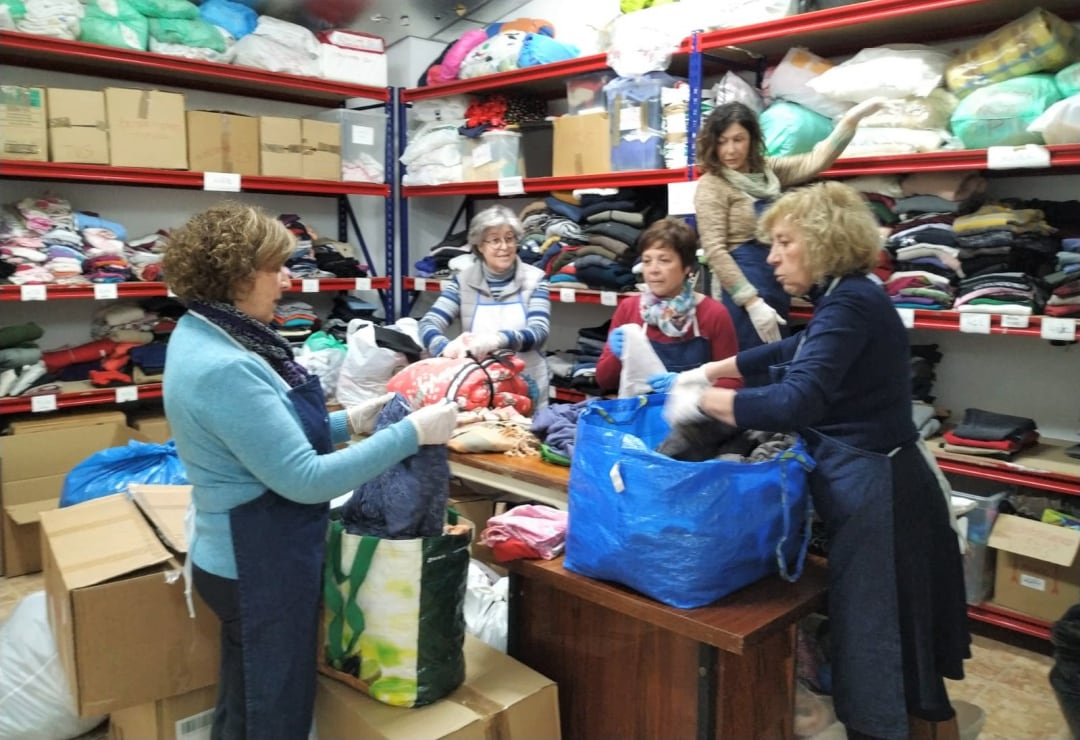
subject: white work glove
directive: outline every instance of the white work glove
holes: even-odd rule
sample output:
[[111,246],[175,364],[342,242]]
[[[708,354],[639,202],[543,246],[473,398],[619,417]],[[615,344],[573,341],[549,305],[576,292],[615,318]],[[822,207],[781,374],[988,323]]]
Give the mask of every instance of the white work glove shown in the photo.
[[706,375],[704,367],[700,366],[699,367],[686,371],[681,372],[676,375],[668,390],[673,393],[685,390],[694,389],[703,390],[711,385]]
[[780,341],[781,337],[779,326],[788,323],[777,312],[762,299],[758,298],[744,307],[759,337],[764,344]]
[[472,336],[469,332],[465,332],[455,339],[448,342],[444,347],[439,356],[450,359],[456,359],[464,357],[468,348],[467,343]]
[[497,350],[504,348],[505,337],[498,333],[470,334],[470,338],[466,341],[467,351],[478,361],[482,360]]
[[844,113],[841,117],[841,123],[846,124],[854,128],[862,119],[879,111],[889,99],[883,96],[875,96],[855,105]]
[[662,414],[664,419],[673,427],[682,424],[696,423],[710,418],[700,409],[700,403],[708,386],[693,382],[680,383],[677,378],[675,386],[666,399]]
[[396,396],[391,391],[379,396],[362,402],[346,409],[350,429],[353,435],[367,435],[372,433],[378,415],[385,405]]
[[417,436],[419,446],[436,445],[443,445],[449,440],[456,426],[458,409],[456,404],[446,398],[436,403],[425,406],[409,414],[404,418],[414,426]]

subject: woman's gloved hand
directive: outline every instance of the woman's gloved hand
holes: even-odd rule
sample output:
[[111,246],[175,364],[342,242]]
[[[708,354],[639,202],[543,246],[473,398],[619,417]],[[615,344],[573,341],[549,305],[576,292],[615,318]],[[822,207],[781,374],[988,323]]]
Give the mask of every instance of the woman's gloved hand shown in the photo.
[[674,372],[664,372],[647,377],[648,384],[652,387],[653,392],[658,393],[669,393],[676,381],[678,374]]
[[439,356],[450,359],[457,359],[465,356],[468,348],[467,344],[472,335],[470,332],[464,332],[458,337],[448,342],[444,347]]
[[378,415],[385,405],[396,396],[392,391],[379,396],[362,402],[346,409],[350,430],[353,435],[364,435],[371,434],[374,430],[374,426]]
[[470,335],[466,342],[467,352],[473,356],[477,361],[482,360],[497,350],[504,348],[505,344],[505,337],[499,333],[485,333],[483,334],[474,334]]
[[625,347],[625,339],[623,327],[620,326],[614,329],[609,333],[607,342],[612,354],[621,361],[623,358],[623,354]]
[[765,343],[777,342],[781,339],[780,326],[788,323],[772,307],[761,298],[757,298],[744,307],[760,339]]
[[404,420],[409,422],[413,425],[416,432],[419,446],[447,444],[456,426],[458,409],[456,404],[448,399],[444,399],[436,403],[423,407],[407,415]]
[[694,382],[685,382],[681,384],[676,380],[675,386],[667,396],[662,413],[663,417],[672,427],[682,424],[689,424],[703,421],[709,418],[700,407],[701,400],[708,387]]

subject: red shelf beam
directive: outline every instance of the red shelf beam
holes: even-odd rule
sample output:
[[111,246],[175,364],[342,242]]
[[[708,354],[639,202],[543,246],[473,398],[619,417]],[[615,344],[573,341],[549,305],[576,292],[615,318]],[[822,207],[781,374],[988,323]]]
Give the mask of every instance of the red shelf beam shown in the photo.
[[1035,617],[1005,609],[991,604],[985,603],[977,606],[969,605],[967,609],[969,618],[1000,627],[1046,640],[1050,639],[1050,624]]
[[[943,331],[960,331],[960,313],[953,311],[935,311],[916,309],[913,328]],[[1037,338],[1041,337],[1041,327],[1044,316],[1034,315],[1029,318],[1029,326],[1022,328],[1002,326],[1000,316],[991,316],[990,334],[995,334],[1033,337]],[[802,306],[792,307],[790,317],[808,321],[812,316],[812,309]]]
[[[59,409],[116,404],[116,388],[105,388],[93,390],[56,394],[56,408]],[[33,396],[25,395],[0,399],[0,415],[23,413],[33,411]],[[162,386],[158,383],[137,385],[138,392],[138,401],[162,398]]]
[[986,465],[964,462],[949,458],[937,456],[937,463],[941,470],[945,472],[996,481],[1002,483],[1046,490],[1067,495],[1080,496],[1080,478],[1049,472],[1032,472],[1008,467],[1010,463],[1004,462],[996,463],[988,461]]
[[[525,194],[546,193],[551,191],[598,187],[626,187],[663,185],[686,180],[686,169],[679,169],[610,172],[606,173],[558,177],[524,178],[523,183]],[[499,181],[475,181],[425,186],[402,186],[401,191],[403,197],[462,195],[499,195]]]
[[[615,292],[618,302],[637,293],[631,292],[621,292],[586,289],[570,288],[575,298],[567,303],[602,304],[601,294],[605,292]],[[402,277],[402,285],[404,290],[416,290],[415,284],[417,280],[425,280],[425,291],[437,292],[441,290],[440,282],[448,278],[424,278]],[[554,302],[561,302],[560,291],[557,284],[551,284],[550,289],[550,300]]]
[[[987,170],[987,151],[983,149],[973,150],[939,151],[905,155],[841,158],[829,169],[822,173],[823,176],[837,178],[870,175],[904,174],[914,172]],[[1051,167],[1056,169],[1080,166],[1080,145],[1074,144],[1046,146],[1050,153]],[[1005,171],[1012,174],[1035,173],[1046,173],[1046,168],[1018,168]]]
[[[167,286],[161,282],[129,282],[116,284],[117,299],[168,296]],[[96,298],[94,285],[46,285],[46,300],[89,299]],[[347,291],[356,290],[356,278],[311,278],[318,282],[319,292]],[[0,285],[0,301],[22,301],[22,286]],[[391,282],[389,277],[370,277],[372,291],[390,289]],[[304,292],[304,280],[294,279],[288,292],[299,293]]]
[[407,89],[402,92],[402,101],[408,102],[462,93],[504,91],[523,86],[530,86],[530,92],[536,92],[536,83],[550,83],[551,90],[565,92],[565,77],[608,68],[606,54],[596,54],[552,63],[487,75],[480,77],[434,84],[418,88]]

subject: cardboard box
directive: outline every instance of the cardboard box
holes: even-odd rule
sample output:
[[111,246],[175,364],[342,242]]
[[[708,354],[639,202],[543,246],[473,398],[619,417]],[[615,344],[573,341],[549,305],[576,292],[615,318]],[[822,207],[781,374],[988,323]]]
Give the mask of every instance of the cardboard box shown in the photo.
[[573,116],[564,116],[554,119],[552,176],[558,177],[611,172],[611,145],[610,122],[608,114],[604,112],[594,112]]
[[131,425],[139,431],[148,441],[160,444],[163,444],[172,439],[171,430],[167,420],[163,413],[141,416],[137,416],[132,419]]
[[296,177],[302,168],[302,141],[301,124],[299,119],[268,116],[260,116],[259,121],[260,161],[260,174],[264,176],[289,177]]
[[0,159],[42,161],[48,161],[47,102],[44,88],[7,85],[0,85]]
[[387,119],[385,114],[340,108],[325,110],[307,117],[314,119],[340,124],[340,152],[342,167],[341,180],[381,183],[385,182],[385,139]]
[[115,166],[184,170],[188,168],[186,126],[183,94],[151,90],[108,87],[105,91],[107,117],[110,135],[110,165]]
[[30,421],[12,423],[21,427],[19,433],[0,437],[0,500],[4,574],[9,577],[42,570],[38,517],[41,512],[56,509],[68,471],[96,452],[111,447],[126,445],[129,440],[143,438],[139,432],[126,426],[122,412],[111,412],[117,417],[107,423],[83,423],[81,418],[73,418],[65,422],[63,416],[43,418],[37,427]]
[[104,93],[99,90],[80,90],[49,87],[47,91],[49,148],[50,161],[98,164],[108,164],[110,160],[108,131]]
[[401,708],[383,704],[333,679],[319,675],[316,696],[316,726],[320,738],[347,738],[376,737],[385,740],[413,740],[417,738],[446,738],[454,740],[518,740],[538,738],[557,740],[561,736],[556,684],[549,679],[468,634],[465,641],[466,675],[465,683],[447,697],[433,704],[417,708]]
[[302,143],[302,157],[301,176],[306,179],[333,180],[342,180],[341,145],[341,127],[339,123],[305,118],[301,120]]
[[1077,553],[1080,548],[1080,531],[1006,514],[999,514],[987,544],[998,551],[993,603],[1049,621],[1057,621],[1069,607],[1080,601],[1080,566],[1077,562]]
[[377,53],[342,47],[334,44],[320,43],[319,58],[320,76],[327,79],[338,80],[354,84],[378,87],[386,87],[388,83],[388,70],[386,54]]
[[41,514],[43,566],[49,616],[61,661],[80,717],[105,714],[209,686],[217,682],[219,666],[219,620],[194,592],[195,619],[188,617],[180,561],[165,548],[135,504],[123,494],[117,494]]
[[187,110],[187,138],[189,167],[192,171],[237,173],[243,175],[260,175],[259,123],[256,117],[220,112]]
[[210,737],[217,691],[217,686],[208,686],[187,693],[111,712],[109,719],[109,740],[193,740]]
[[126,416],[122,411],[114,410],[84,409],[65,409],[62,414],[33,414],[23,417],[14,418],[8,425],[8,429],[11,434],[16,434],[39,431],[45,431],[82,425],[107,424],[126,424]]

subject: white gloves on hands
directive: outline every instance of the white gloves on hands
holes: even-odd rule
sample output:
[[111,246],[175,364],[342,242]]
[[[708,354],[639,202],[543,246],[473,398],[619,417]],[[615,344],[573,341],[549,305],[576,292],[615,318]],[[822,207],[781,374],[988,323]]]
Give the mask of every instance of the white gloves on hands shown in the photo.
[[450,359],[456,359],[464,357],[468,348],[467,342],[473,335],[468,332],[464,332],[458,337],[448,342],[443,349],[439,356]]
[[760,339],[765,343],[778,342],[781,338],[779,326],[788,323],[778,313],[761,298],[757,298],[744,307]]
[[697,389],[702,391],[711,385],[703,365],[696,368],[678,373],[675,378],[673,383],[669,388],[669,392],[673,393],[693,389]]
[[477,360],[482,360],[494,352],[504,347],[504,337],[498,333],[472,334],[466,342],[467,351]]
[[855,105],[844,113],[841,118],[841,122],[845,123],[853,127],[857,125],[862,119],[880,110],[889,99],[883,96],[875,96]]
[[367,435],[372,433],[378,415],[385,405],[396,396],[393,392],[388,392],[382,395],[362,402],[346,409],[350,429],[353,435]]
[[678,425],[703,421],[709,418],[701,409],[700,403],[708,386],[690,382],[682,383],[677,379],[674,388],[668,395],[663,408],[663,418],[673,427]]
[[458,408],[456,404],[448,399],[443,399],[437,403],[422,407],[406,416],[404,420],[409,422],[414,426],[417,436],[419,446],[446,444],[456,427]]

